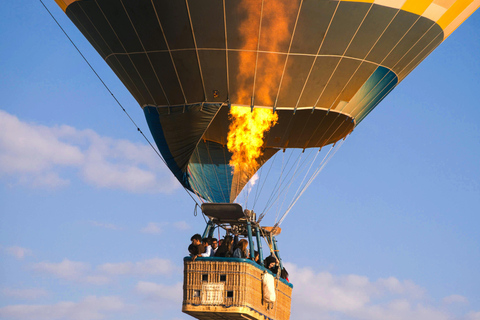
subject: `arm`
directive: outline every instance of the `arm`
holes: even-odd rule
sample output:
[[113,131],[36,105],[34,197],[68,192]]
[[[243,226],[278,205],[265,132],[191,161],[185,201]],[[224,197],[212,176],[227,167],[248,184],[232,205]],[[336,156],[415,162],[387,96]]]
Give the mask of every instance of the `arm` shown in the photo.
[[203,252],[201,255],[203,257],[210,257],[212,250],[211,246],[208,246],[204,249],[206,249],[204,254]]

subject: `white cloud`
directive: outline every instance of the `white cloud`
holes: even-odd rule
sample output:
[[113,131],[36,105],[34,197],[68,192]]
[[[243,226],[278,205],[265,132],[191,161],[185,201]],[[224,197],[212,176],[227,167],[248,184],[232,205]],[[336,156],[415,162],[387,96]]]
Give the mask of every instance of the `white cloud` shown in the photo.
[[191,227],[187,222],[183,221],[178,221],[173,224],[175,228],[179,230],[184,231],[191,229]]
[[168,193],[180,185],[149,146],[101,136],[91,130],[80,130],[67,126],[50,127],[23,122],[16,117],[4,111],[0,110],[0,170],[0,176],[7,176],[12,177],[20,184],[38,187],[61,187],[71,183],[64,174],[65,169],[74,169],[86,182],[98,187],[120,189],[132,192],[145,192],[150,193],[163,192]]
[[[292,307],[293,314],[300,319],[345,319],[354,320],[358,319],[373,320],[451,320],[455,317],[442,304],[434,305],[426,295],[425,290],[411,281],[402,281],[393,277],[372,281],[366,277],[357,275],[345,275],[339,276],[326,272],[315,272],[309,268],[300,268],[295,265],[286,263],[286,267],[290,274],[290,279],[294,285]],[[445,298],[443,302],[465,302],[465,297],[455,295]],[[468,316],[474,317],[476,313],[472,313]]]
[[466,320],[480,320],[480,311],[478,312],[471,312],[467,315]]
[[39,272],[49,274],[62,279],[71,280],[79,280],[83,279],[86,273],[89,272],[90,268],[89,264],[81,262],[76,262],[65,259],[59,263],[53,263],[45,262],[35,263],[32,267],[33,270]]
[[442,301],[447,304],[468,304],[469,302],[467,298],[463,296],[459,295],[451,295],[449,296],[444,298]]
[[38,288],[17,289],[9,288],[5,288],[1,291],[4,296],[17,299],[26,300],[35,300],[44,297],[48,296],[48,292],[46,290]]
[[75,282],[86,283],[97,285],[102,285],[111,282],[112,277],[121,276],[130,276],[143,277],[155,275],[160,275],[169,276],[180,271],[170,260],[157,258],[153,258],[142,261],[134,262],[106,263],[98,266],[93,270],[89,264],[82,262],[77,262],[66,259],[59,263],[42,262],[33,264],[31,269],[37,272],[50,275],[57,278]]
[[0,317],[9,319],[30,320],[30,319],[43,320],[96,320],[105,318],[107,314],[121,311],[125,309],[125,305],[121,299],[114,296],[106,297],[89,296],[78,302],[61,302],[51,305],[13,305],[0,308]]
[[146,227],[142,228],[141,231],[142,233],[155,234],[159,234],[163,232],[162,227],[164,224],[157,223],[153,222],[149,222]]
[[136,287],[136,291],[147,299],[150,300],[159,302],[161,301],[168,300],[176,303],[176,305],[180,305],[182,300],[183,292],[183,283],[179,282],[171,286],[149,282],[139,281]]
[[29,249],[24,248],[17,246],[11,246],[13,247],[9,247],[5,248],[5,252],[8,254],[13,256],[18,259],[23,259],[24,257],[32,254],[32,251]]
[[159,275],[170,275],[178,271],[171,261],[165,259],[156,258],[147,260],[134,263],[130,262],[116,263],[108,263],[98,266],[97,270],[103,274],[114,275],[134,275],[138,276]]
[[192,228],[191,227],[187,222],[183,221],[179,221],[172,223],[164,222],[160,223],[154,222],[149,222],[145,227],[140,230],[142,233],[153,234],[162,234],[166,226],[171,225],[176,229],[182,231],[190,230]]

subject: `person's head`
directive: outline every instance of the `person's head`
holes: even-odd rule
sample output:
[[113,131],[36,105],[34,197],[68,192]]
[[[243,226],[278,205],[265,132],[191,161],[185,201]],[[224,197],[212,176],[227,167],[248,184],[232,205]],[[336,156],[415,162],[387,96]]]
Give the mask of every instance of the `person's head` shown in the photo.
[[194,256],[198,255],[198,247],[196,245],[192,244],[190,244],[188,248],[188,250],[191,256]]
[[202,243],[205,247],[206,246],[211,245],[212,241],[211,238],[203,238]]
[[270,269],[274,267],[275,267],[276,263],[276,258],[271,255],[267,257],[264,262],[264,266],[268,269]]
[[212,242],[211,245],[213,249],[219,248],[218,247],[218,240],[216,238],[212,238]]
[[245,239],[243,239],[238,242],[238,249],[239,247],[241,251],[246,252],[247,250],[248,245],[248,241]]
[[257,262],[259,261],[259,253],[260,252],[256,251],[254,253],[254,261]]
[[225,242],[227,244],[232,244],[233,242],[233,237],[230,235],[226,235],[224,238],[223,242]]
[[233,239],[230,235],[226,235],[223,240],[221,245],[225,247],[229,250],[231,249],[233,243]]
[[200,234],[196,234],[191,237],[192,244],[196,245],[200,245],[202,240],[202,238]]

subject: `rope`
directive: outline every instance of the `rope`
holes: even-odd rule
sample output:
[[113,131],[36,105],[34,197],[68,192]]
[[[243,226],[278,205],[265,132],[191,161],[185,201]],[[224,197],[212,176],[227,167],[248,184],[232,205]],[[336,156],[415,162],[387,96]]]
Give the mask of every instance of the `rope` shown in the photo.
[[[304,186],[301,191],[292,201],[290,205],[280,220],[276,223],[275,222],[274,228],[272,231],[273,233],[276,229],[283,221],[291,210],[294,205],[305,191],[311,184],[319,173],[321,172],[326,165],[332,158],[339,149],[342,144],[344,143],[345,139],[344,139],[336,146],[334,145],[329,151],[320,165],[316,170],[315,172]],[[329,157],[329,155],[332,150],[334,150],[334,151]]]

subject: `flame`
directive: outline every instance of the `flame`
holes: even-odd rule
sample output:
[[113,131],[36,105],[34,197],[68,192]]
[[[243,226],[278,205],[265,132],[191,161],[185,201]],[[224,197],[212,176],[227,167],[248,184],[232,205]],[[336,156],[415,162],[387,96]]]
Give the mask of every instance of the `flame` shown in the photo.
[[[231,98],[233,103],[239,105],[249,105],[274,106],[280,86],[287,86],[290,79],[285,75],[281,81],[286,63],[287,55],[278,52],[287,53],[289,42],[291,40],[295,18],[299,8],[299,0],[243,0],[238,2],[238,15],[245,17],[238,27],[243,42],[238,57],[238,70],[236,70],[236,83],[234,92]],[[233,154],[229,163],[233,168],[232,187],[229,201],[233,201],[261,165],[261,158],[263,154],[264,136],[278,121],[278,115],[268,108],[255,108],[235,106],[232,105],[229,116],[231,120],[227,141],[227,148]]]
[[232,106],[230,112],[231,123],[229,129],[227,146],[229,151],[233,154],[229,163],[234,169],[234,174],[241,172],[255,172],[259,166],[258,160],[263,154],[262,148],[264,144],[264,134],[270,130],[278,121],[278,115],[270,109],[260,108],[251,109],[246,107],[242,107]]
[[[238,84],[236,100],[243,104],[250,104],[250,97],[255,96],[255,105],[273,106],[279,87],[284,67],[286,56],[277,54],[286,51],[292,34],[293,23],[298,7],[298,0],[264,0],[262,9],[262,2],[255,0],[244,0],[239,3],[240,14],[246,16],[239,27],[243,43],[239,56],[239,69],[236,76]],[[256,54],[257,47],[261,51],[275,53],[258,55]],[[288,85],[289,78],[283,77],[282,86]],[[253,93],[250,81],[255,77],[255,88]]]

